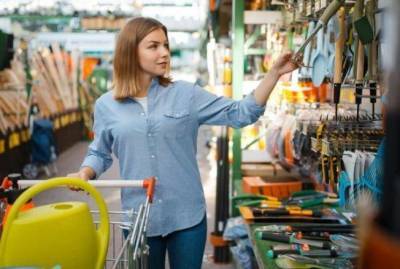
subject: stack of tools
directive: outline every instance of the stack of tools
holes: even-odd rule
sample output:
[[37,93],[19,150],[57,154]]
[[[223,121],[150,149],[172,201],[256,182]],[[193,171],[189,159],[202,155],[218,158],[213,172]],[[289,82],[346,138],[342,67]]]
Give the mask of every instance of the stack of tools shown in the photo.
[[[266,223],[277,222],[281,223],[286,222],[304,222],[327,223],[340,223],[340,216],[337,215],[335,211],[328,208],[325,207],[329,206],[337,206],[339,201],[336,194],[332,193],[308,190],[293,193],[289,198],[279,200],[275,197],[267,196],[260,196],[260,199],[242,203],[239,208],[242,215],[247,221],[262,222],[268,222]],[[325,208],[320,208],[323,204]]]
[[[282,268],[310,268],[308,267],[287,267],[283,265],[286,263],[296,262],[298,264],[315,264],[315,259],[323,263],[329,261],[330,266],[324,265],[329,268],[352,268],[351,260],[355,259],[359,250],[359,241],[354,237],[355,229],[354,225],[348,224],[294,224],[292,225],[266,225],[255,229],[255,236],[260,240],[266,240],[270,242],[270,248],[265,255],[271,259],[275,259],[278,266]],[[341,267],[336,265],[345,263],[348,267]]]

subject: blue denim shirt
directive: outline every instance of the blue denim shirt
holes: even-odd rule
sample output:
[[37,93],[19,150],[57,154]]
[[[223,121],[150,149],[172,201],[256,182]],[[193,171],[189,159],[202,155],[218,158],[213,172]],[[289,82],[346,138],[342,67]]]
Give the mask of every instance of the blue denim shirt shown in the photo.
[[[148,114],[144,113],[142,106],[137,102],[130,98],[120,101],[114,100],[112,92],[107,92],[96,101],[94,116],[94,128],[95,138],[89,147],[87,155],[83,162],[82,167],[87,166],[92,168],[96,173],[97,177],[110,167],[112,163],[111,153],[113,152],[119,161],[121,178],[126,180],[141,179],[156,175],[157,181],[154,200],[150,210],[148,236],[166,235],[175,231],[191,227],[199,223],[205,215],[206,206],[196,158],[198,129],[201,124],[218,125],[227,125],[237,128],[243,127],[256,121],[264,112],[264,107],[257,105],[252,93],[240,101],[236,101],[214,95],[198,86],[184,81],[176,81],[166,87],[161,86],[157,79],[153,79],[148,92]],[[132,189],[125,188],[121,191],[122,209],[136,208],[145,201],[145,193],[143,189]]]

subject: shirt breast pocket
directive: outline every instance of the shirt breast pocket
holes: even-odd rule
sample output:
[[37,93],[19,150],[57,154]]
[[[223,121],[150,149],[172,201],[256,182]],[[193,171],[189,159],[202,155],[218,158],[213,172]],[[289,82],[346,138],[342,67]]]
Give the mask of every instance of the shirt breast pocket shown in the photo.
[[190,114],[188,110],[183,110],[179,111],[168,111],[163,114],[162,131],[165,137],[181,137],[185,135],[189,126]]

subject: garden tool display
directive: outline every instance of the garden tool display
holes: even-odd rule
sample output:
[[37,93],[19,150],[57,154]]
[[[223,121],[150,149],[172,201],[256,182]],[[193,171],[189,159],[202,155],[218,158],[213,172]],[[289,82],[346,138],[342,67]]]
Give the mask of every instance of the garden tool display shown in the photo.
[[[103,269],[108,246],[109,234],[109,219],[106,204],[98,191],[87,182],[80,179],[62,178],[55,178],[37,184],[25,191],[15,202],[10,212],[4,228],[0,243],[0,266],[24,266],[35,265],[48,269],[57,264],[64,268],[85,269],[90,268]],[[82,202],[61,202],[37,207],[25,212],[19,212],[23,205],[39,193],[60,186],[76,186],[86,191],[94,198],[100,211],[100,224],[96,230],[87,204]]]
[[302,45],[293,56],[292,59],[293,62],[301,66],[303,65],[302,62],[302,55],[304,51],[307,46],[318,32],[324,27],[325,27],[330,19],[339,9],[344,3],[346,1],[342,0],[335,0],[330,3],[330,4],[324,11],[319,20],[316,26],[312,32],[309,35]]

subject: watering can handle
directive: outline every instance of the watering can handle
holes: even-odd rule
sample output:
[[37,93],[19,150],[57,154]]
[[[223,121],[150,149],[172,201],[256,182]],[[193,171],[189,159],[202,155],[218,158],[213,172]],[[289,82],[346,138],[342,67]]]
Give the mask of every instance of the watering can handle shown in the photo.
[[83,180],[78,178],[74,178],[60,177],[42,181],[39,184],[38,181],[30,188],[25,191],[15,202],[9,213],[7,221],[5,224],[2,236],[2,240],[0,242],[0,251],[4,248],[3,243],[7,242],[6,238],[12,224],[13,220],[17,218],[20,208],[28,201],[38,194],[49,189],[61,186],[72,186],[81,188],[90,194],[96,202],[100,212],[100,224],[97,229],[99,240],[99,258],[95,269],[103,268],[103,264],[106,257],[107,247],[100,247],[103,246],[108,246],[109,234],[109,220],[107,207],[100,193],[96,190],[94,186]]

